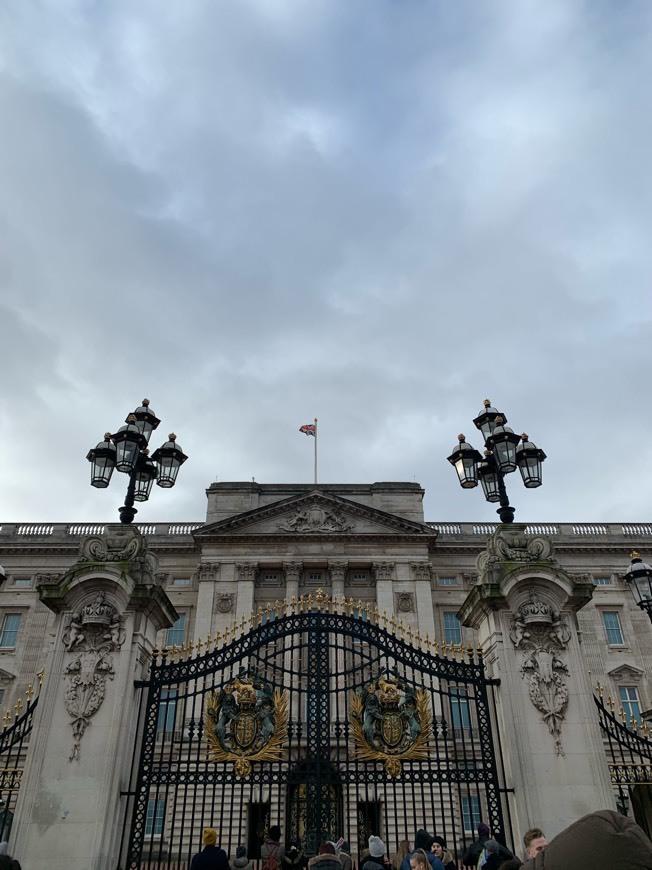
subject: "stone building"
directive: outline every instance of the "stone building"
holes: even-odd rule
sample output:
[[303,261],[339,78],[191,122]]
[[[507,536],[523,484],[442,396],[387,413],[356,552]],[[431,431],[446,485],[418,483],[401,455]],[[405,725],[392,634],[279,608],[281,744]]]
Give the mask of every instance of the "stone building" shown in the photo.
[[[13,815],[11,845],[28,866],[73,867],[185,867],[207,820],[216,824],[231,855],[242,841],[254,852],[269,824],[280,823],[284,837],[312,852],[321,836],[343,835],[356,855],[369,832],[382,834],[391,849],[421,826],[438,829],[461,856],[480,819],[493,819],[503,839],[517,847],[523,831],[537,823],[550,837],[586,811],[616,804],[652,830],[652,778],[644,713],[652,707],[652,627],[621,579],[633,547],[652,557],[652,524],[524,524],[517,526],[424,520],[422,487],[410,483],[270,485],[251,483],[212,483],[205,521],[139,524],[130,544],[129,529],[81,523],[3,524],[0,528],[0,562],[7,576],[0,592],[0,700],[7,730],[23,716],[26,688],[46,669],[32,732],[20,745],[20,777],[5,757],[2,806]],[[612,745],[625,731],[637,745]]]

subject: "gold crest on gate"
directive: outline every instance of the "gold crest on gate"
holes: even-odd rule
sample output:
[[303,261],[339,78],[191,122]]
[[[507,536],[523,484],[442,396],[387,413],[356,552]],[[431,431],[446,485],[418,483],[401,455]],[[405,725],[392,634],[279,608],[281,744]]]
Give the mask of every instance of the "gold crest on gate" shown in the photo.
[[428,757],[428,742],[432,732],[432,719],[426,691],[422,689],[415,689],[404,681],[389,672],[384,672],[360,691],[352,694],[350,702],[350,721],[355,748],[354,756],[362,760],[382,761],[388,774],[393,778],[401,774],[403,761],[417,760]]
[[237,776],[244,777],[250,775],[253,761],[278,760],[281,756],[283,743],[286,739],[289,713],[288,692],[276,689],[265,679],[255,672],[243,671],[237,678],[229,682],[218,691],[209,693],[206,703],[204,719],[209,759],[218,762],[233,762]]

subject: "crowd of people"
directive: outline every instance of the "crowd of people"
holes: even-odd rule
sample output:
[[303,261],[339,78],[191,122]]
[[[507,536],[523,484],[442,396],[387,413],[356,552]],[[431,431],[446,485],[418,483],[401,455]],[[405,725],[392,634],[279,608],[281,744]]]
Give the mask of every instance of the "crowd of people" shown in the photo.
[[[652,870],[652,843],[646,834],[633,820],[611,810],[602,810],[582,817],[548,842],[541,828],[533,827],[523,835],[523,860],[492,837],[488,826],[481,822],[477,828],[477,836],[458,861],[441,836],[431,835],[424,829],[417,830],[413,841],[403,840],[394,854],[390,856],[380,835],[370,835],[366,849],[359,855],[359,862],[354,862],[345,840],[322,842],[316,855],[308,858],[295,843],[286,850],[281,841],[281,829],[273,825],[260,849],[261,870],[353,870],[439,870],[457,870],[461,867],[482,870],[573,870],[603,866],[608,859],[610,870]],[[189,870],[255,870],[244,846],[239,846],[231,863],[226,854],[217,844],[218,834],[214,828],[206,828],[203,833],[203,849],[193,857]],[[21,870],[19,865],[2,864],[0,855],[0,870]]]

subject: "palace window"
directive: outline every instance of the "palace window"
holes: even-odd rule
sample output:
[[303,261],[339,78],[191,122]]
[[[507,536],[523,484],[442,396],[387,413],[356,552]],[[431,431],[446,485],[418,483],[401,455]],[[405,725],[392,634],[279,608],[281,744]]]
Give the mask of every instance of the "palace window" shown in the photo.
[[457,586],[457,578],[454,576],[440,576],[438,579],[438,584],[441,586]]
[[165,813],[165,799],[151,799],[148,800],[144,832],[145,836],[155,836],[160,837],[163,833]]
[[464,831],[475,831],[479,822],[482,820],[481,813],[480,801],[478,796],[461,796],[461,805]]
[[470,729],[470,711],[466,688],[450,687],[450,698],[452,722],[454,729]]
[[620,617],[618,611],[603,611],[602,616],[607,638],[608,645],[623,645],[624,641]]
[[639,726],[642,725],[641,706],[637,688],[632,686],[621,686],[619,689],[620,703],[626,715],[626,721],[629,726],[633,718]]
[[32,586],[32,577],[14,577],[13,582],[13,587],[21,587],[23,588]]
[[22,615],[13,613],[5,614],[0,633],[0,648],[15,648]]
[[594,576],[594,582],[595,586],[611,586],[611,576]]
[[162,688],[157,724],[157,736],[166,735],[170,735],[174,731],[176,715],[177,695],[177,690],[173,689],[166,689]]
[[446,643],[451,644],[460,645],[462,642],[462,634],[460,622],[454,612],[444,612],[444,637]]
[[175,577],[172,581],[172,586],[190,586],[191,582],[190,578],[186,577]]
[[185,638],[186,614],[181,614],[178,620],[167,630],[166,641],[166,646],[171,647],[175,645],[177,646],[181,646]]

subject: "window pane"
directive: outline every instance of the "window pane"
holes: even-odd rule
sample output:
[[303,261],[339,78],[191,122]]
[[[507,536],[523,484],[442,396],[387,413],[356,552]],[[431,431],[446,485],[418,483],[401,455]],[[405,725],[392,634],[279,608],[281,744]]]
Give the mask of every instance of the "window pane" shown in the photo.
[[450,688],[450,696],[452,723],[454,728],[470,728],[470,719],[469,706],[466,689],[462,688]]
[[16,641],[21,619],[21,614],[6,614],[3,621],[2,630],[0,634],[0,648],[11,648],[16,646]]
[[177,694],[177,690],[161,689],[161,702],[159,708],[157,727],[157,732],[165,734],[171,734],[174,730],[176,714]]
[[171,585],[178,586],[190,586],[191,582],[190,578],[174,578]]
[[638,725],[642,725],[641,708],[637,690],[636,687],[620,687],[619,692],[621,704],[626,716],[627,725],[631,724],[632,717],[636,721]]
[[166,645],[170,647],[174,645],[181,646],[185,637],[185,626],[186,614],[182,614],[172,627],[167,630]]
[[162,836],[165,811],[165,799],[149,799],[147,807],[147,811],[145,823],[145,836]]
[[594,582],[596,586],[607,586],[611,585],[611,576],[600,576],[598,577],[594,577]]
[[460,645],[462,641],[461,625],[455,613],[451,612],[444,612],[445,643]]
[[475,831],[478,824],[481,820],[479,796],[461,796],[461,802],[464,830],[469,831]]
[[439,585],[444,586],[453,586],[457,585],[457,581],[456,577],[447,577],[439,577]]
[[624,643],[619,614],[614,611],[604,611],[602,615],[607,637],[608,644],[613,645],[621,645]]

